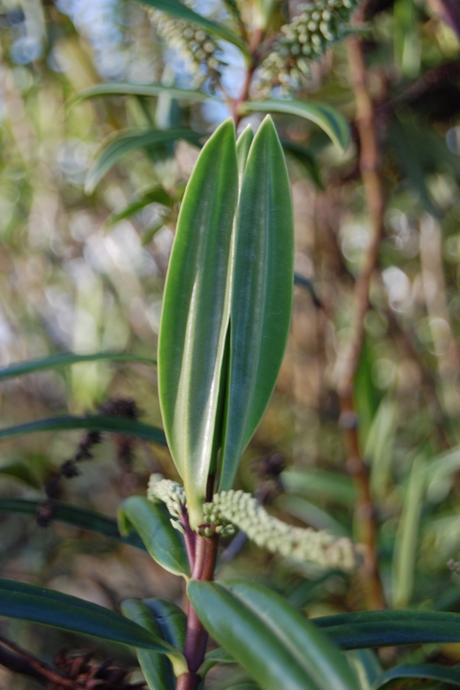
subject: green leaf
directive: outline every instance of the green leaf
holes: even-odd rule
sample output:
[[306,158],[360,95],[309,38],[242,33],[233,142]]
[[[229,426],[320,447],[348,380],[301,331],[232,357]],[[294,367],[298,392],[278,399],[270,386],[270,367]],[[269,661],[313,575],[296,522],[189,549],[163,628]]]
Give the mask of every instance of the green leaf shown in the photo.
[[25,462],[19,461],[12,461],[0,466],[0,474],[17,480],[22,483],[30,487],[36,488],[40,488],[42,484],[34,472]]
[[147,632],[141,627],[108,609],[81,599],[44,588],[10,580],[0,579],[0,616],[24,620],[62,629],[70,632],[88,635],[125,645],[161,651],[170,651],[167,643]]
[[324,190],[324,185],[322,180],[320,168],[316,159],[312,152],[305,146],[285,139],[284,139],[282,141],[284,150],[301,165],[311,180],[318,189]]
[[216,415],[219,402],[223,362],[229,315],[227,286],[233,222],[237,199],[238,176],[234,127],[232,121],[225,121],[203,147],[187,186],[180,211],[176,235],[169,266],[165,287],[158,348],[158,379],[160,403],[165,431],[176,466],[184,482],[192,524],[196,526],[201,518],[201,504],[204,498],[209,474],[215,464],[216,448]]
[[254,680],[266,690],[300,690],[356,690],[357,684],[356,679],[344,656],[314,626],[278,595],[259,585],[240,582],[221,584],[191,581],[188,586],[189,597],[203,624],[214,639],[229,652]]
[[345,649],[357,649],[361,648],[413,644],[437,643],[460,642],[460,614],[447,612],[403,610],[399,611],[378,611],[349,613],[332,616],[316,618],[312,621],[340,646]]
[[249,124],[238,137],[236,147],[239,174],[240,176],[240,180],[242,180],[243,175],[249,153],[254,138],[254,134],[251,126]]
[[290,494],[281,494],[276,500],[276,507],[296,518],[300,520],[309,526],[319,530],[326,530],[335,535],[339,536],[350,537],[350,531],[345,528],[339,521],[327,512],[303,497]]
[[147,130],[128,130],[111,136],[108,141],[104,143],[86,177],[85,184],[85,192],[91,193],[105,174],[126,154],[136,150],[155,147],[182,139],[199,146],[200,136],[188,129],[179,129],[159,130],[149,129]]
[[374,685],[378,677],[380,677],[383,671],[376,654],[373,650],[367,649],[361,649],[348,652],[347,657],[355,669],[359,679],[361,690],[373,690]]
[[224,648],[218,647],[206,653],[205,658],[199,669],[199,675],[204,678],[208,672],[215,666],[219,664],[236,664],[235,660]]
[[190,102],[203,102],[209,100],[215,100],[214,96],[195,90],[190,90],[162,84],[145,84],[129,82],[109,82],[96,85],[86,89],[76,95],[72,102],[74,104],[92,98],[110,96],[128,96],[128,95],[149,97],[150,96],[158,96],[164,94],[168,95],[174,98]]
[[136,530],[150,555],[157,563],[170,572],[177,575],[189,575],[189,570],[183,538],[180,532],[172,526],[170,516],[167,509],[163,503],[155,503],[141,496],[132,496],[125,500],[120,508],[119,517],[120,531],[125,535],[132,527]]
[[69,366],[75,364],[100,360],[109,360],[113,361],[142,363],[152,365],[156,363],[154,359],[131,354],[111,352],[99,352],[87,354],[79,354],[69,352],[65,353],[59,353],[42,358],[13,363],[6,367],[0,368],[0,381],[6,379],[25,375],[48,369],[55,369],[64,366]]
[[231,295],[230,336],[230,353],[220,485],[220,489],[230,489],[233,483],[241,455],[259,423],[271,396],[285,350],[291,315],[293,284],[293,222],[289,181],[283,151],[272,121],[268,116],[264,121],[254,138],[248,157],[242,183],[235,232]]
[[246,101],[240,104],[239,111],[243,115],[254,112],[269,113],[279,113],[297,116],[313,122],[321,128],[338,147],[344,150],[348,147],[350,139],[349,127],[345,118],[335,109],[327,104],[315,102],[306,102],[288,99],[290,100],[267,99],[263,101]]
[[86,430],[96,430],[122,434],[128,436],[134,436],[162,446],[167,445],[162,429],[130,419],[119,417],[112,417],[100,415],[90,415],[81,417],[66,415],[53,418],[48,418],[0,429],[0,440],[32,433],[43,432],[75,430],[81,429]]
[[417,549],[426,483],[425,478],[425,464],[423,456],[419,456],[414,459],[403,499],[403,508],[395,539],[393,562],[392,598],[394,608],[406,607],[410,602],[415,582],[416,572]]
[[[99,513],[87,510],[55,501],[53,504],[53,521],[65,523],[79,528],[98,533],[116,540],[138,548],[144,548],[140,540],[135,534],[124,537],[120,535],[116,521]],[[0,512],[11,513],[18,513],[31,516],[36,517],[38,511],[43,502],[34,500],[24,499],[14,499],[2,498],[0,501]]]
[[287,470],[282,473],[281,477],[285,490],[289,493],[300,494],[316,500],[320,499],[325,500],[332,501],[345,506],[353,505],[356,498],[356,493],[351,478],[341,473],[326,470],[312,469],[306,470]]
[[168,207],[171,207],[174,201],[162,186],[157,186],[144,193],[144,194],[127,205],[123,210],[111,215],[108,221],[108,225],[114,225],[120,221],[130,217],[144,208],[149,205],[155,203]]
[[397,666],[386,671],[379,677],[373,687],[373,690],[383,687],[395,679],[408,678],[428,679],[447,683],[451,686],[460,686],[460,665],[451,667],[447,667],[435,664],[420,664],[416,665],[407,665]]
[[177,0],[137,0],[143,4],[153,7],[181,20],[194,24],[206,31],[236,46],[245,54],[249,53],[246,45],[239,36],[225,26],[211,20],[197,13]]
[[187,619],[183,610],[173,603],[166,600],[152,598],[143,600],[144,604],[149,610],[159,628],[162,638],[178,649],[183,650],[185,646],[186,637]]
[[123,602],[122,611],[130,619],[147,630],[156,637],[161,636],[169,646],[169,651],[166,658],[157,652],[141,650],[137,652],[139,663],[150,690],[175,690],[175,675],[179,675],[187,670],[186,662],[180,648],[176,648],[172,641],[164,638],[162,629],[156,618],[154,609],[148,604],[155,600],[146,600],[142,601],[130,599]]

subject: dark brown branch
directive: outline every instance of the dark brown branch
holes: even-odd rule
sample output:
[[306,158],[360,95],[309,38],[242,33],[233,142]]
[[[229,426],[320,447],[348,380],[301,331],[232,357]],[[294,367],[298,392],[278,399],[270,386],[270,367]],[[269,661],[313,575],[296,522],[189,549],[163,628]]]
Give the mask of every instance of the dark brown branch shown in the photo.
[[356,120],[360,152],[359,166],[366,197],[371,226],[371,234],[362,269],[356,281],[354,291],[354,315],[352,335],[343,359],[338,389],[340,400],[341,420],[347,457],[347,469],[354,481],[357,490],[356,521],[359,528],[359,539],[365,549],[362,568],[363,586],[368,609],[379,609],[385,606],[384,593],[379,571],[378,552],[378,527],[371,492],[368,468],[361,450],[354,396],[354,384],[363,348],[365,332],[365,318],[370,306],[370,292],[371,282],[377,267],[379,250],[384,231],[384,194],[379,168],[380,159],[374,112],[374,105],[370,94],[362,41],[354,36],[348,40],[348,52],[351,82],[356,102]]
[[46,664],[3,636],[0,636],[0,664],[12,671],[35,679],[47,686],[52,683],[63,688],[67,687],[76,690],[77,687],[74,680],[66,678]]

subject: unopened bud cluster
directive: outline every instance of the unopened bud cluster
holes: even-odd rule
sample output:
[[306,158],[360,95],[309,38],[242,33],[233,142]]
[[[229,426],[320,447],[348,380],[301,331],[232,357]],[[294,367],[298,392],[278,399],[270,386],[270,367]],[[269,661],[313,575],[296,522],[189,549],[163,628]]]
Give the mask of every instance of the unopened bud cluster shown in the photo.
[[211,504],[206,504],[206,509],[212,518],[212,522],[224,525],[230,523],[245,532],[248,538],[260,547],[296,561],[307,562],[312,562],[322,567],[337,568],[349,571],[355,567],[356,559],[355,549],[351,541],[346,538],[337,538],[324,531],[315,531],[309,528],[294,527],[268,514],[252,495],[241,491],[230,490],[217,494]]
[[215,40],[201,28],[189,23],[167,15],[157,10],[152,10],[151,15],[155,29],[169,47],[176,49],[194,75],[216,79],[219,73],[221,65],[219,58],[219,47]]
[[149,480],[147,496],[150,501],[160,501],[165,504],[172,518],[173,525],[178,528],[178,521],[182,516],[186,502],[185,493],[183,487],[176,482],[165,478],[159,474],[152,474]]
[[285,86],[299,82],[301,78],[309,75],[310,63],[324,54],[330,45],[343,37],[347,34],[349,22],[358,0],[318,0],[299,7],[299,14],[294,17],[290,23],[281,27],[281,35],[274,44],[272,51],[262,63],[259,74],[260,81],[264,84],[278,84]]

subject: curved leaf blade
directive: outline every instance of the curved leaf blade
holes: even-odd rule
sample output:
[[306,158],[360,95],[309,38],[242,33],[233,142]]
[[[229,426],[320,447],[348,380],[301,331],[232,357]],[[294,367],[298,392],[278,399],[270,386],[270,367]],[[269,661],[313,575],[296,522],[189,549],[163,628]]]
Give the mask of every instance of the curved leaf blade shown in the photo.
[[122,132],[110,137],[108,141],[103,145],[97,156],[95,161],[87,174],[85,182],[85,191],[90,194],[100,181],[113,166],[126,154],[136,150],[154,147],[173,142],[182,139],[194,144],[199,145],[200,136],[188,129],[180,129],[158,130],[150,129],[148,130],[130,130]]
[[220,489],[228,489],[232,486],[241,455],[260,421],[272,393],[284,353],[290,324],[293,286],[293,222],[289,181],[283,151],[271,118],[266,118],[255,136],[251,146],[244,171],[235,230],[231,294],[230,337],[230,351]]
[[[139,538],[134,534],[123,537],[119,532],[116,521],[106,516],[99,513],[55,501],[53,504],[53,521],[60,522],[82,529],[103,535],[110,538],[137,548],[144,549],[143,545]],[[43,502],[27,499],[16,499],[0,498],[0,513],[17,513],[36,517],[38,511]]]
[[91,636],[126,645],[160,651],[164,653],[170,649],[165,642],[124,617],[108,609],[73,596],[67,595],[44,588],[10,580],[0,579],[0,616],[34,622],[72,632]]
[[156,562],[171,573],[178,575],[189,576],[189,570],[184,543],[182,536],[172,525],[170,516],[163,503],[154,503],[141,496],[132,496],[124,501],[119,512],[119,519],[120,531],[126,535],[132,528],[136,530],[150,555]]
[[0,381],[7,379],[21,376],[49,369],[53,369],[76,364],[101,360],[106,360],[132,363],[155,364],[155,360],[151,358],[123,353],[111,352],[100,352],[84,354],[80,354],[69,352],[59,353],[47,357],[18,362],[12,364],[6,367],[0,368]]
[[[155,651],[137,649],[137,657],[146,681],[150,690],[175,690],[175,674],[173,668],[178,675],[186,671],[186,663],[182,653],[172,645],[170,640],[165,640],[171,648],[167,658],[163,655]],[[123,602],[122,611],[127,617],[150,632],[153,636],[163,636],[161,628],[146,600],[142,601],[130,599]]]
[[342,649],[356,649],[373,647],[407,645],[418,644],[460,642],[460,614],[448,612],[400,610],[402,611],[375,611],[341,614],[333,616],[315,618],[312,622],[329,635]]
[[317,102],[305,102],[296,100],[269,99],[262,101],[246,101],[240,104],[239,111],[243,115],[254,112],[269,113],[279,113],[297,116],[310,121],[319,126],[340,149],[344,150],[348,147],[350,140],[349,126],[345,118],[334,108],[326,104]]
[[187,619],[183,610],[173,603],[162,599],[150,598],[143,600],[143,604],[148,608],[156,623],[161,633],[162,638],[179,650],[185,649]]
[[247,54],[248,48],[239,36],[225,26],[211,20],[196,12],[177,0],[137,0],[143,4],[151,6],[179,19],[189,22],[222,39],[235,45],[245,54]]
[[158,349],[158,379],[160,403],[165,431],[174,460],[185,486],[191,520],[195,526],[201,518],[201,503],[204,498],[209,474],[215,462],[217,427],[216,416],[219,403],[225,345],[229,319],[228,290],[227,286],[233,221],[237,198],[238,177],[234,126],[231,121],[225,121],[216,131],[203,148],[187,186],[181,206],[176,234],[165,285]]
[[414,679],[423,679],[439,681],[443,683],[447,683],[451,686],[460,687],[460,665],[450,667],[434,664],[419,664],[417,665],[407,665],[397,666],[390,669],[381,675],[373,686],[373,690],[377,690],[385,686],[393,680],[405,678]]
[[126,418],[97,415],[88,415],[82,417],[67,415],[57,417],[39,420],[0,429],[0,440],[32,433],[57,431],[84,430],[96,430],[116,433],[128,436],[133,436],[163,446],[167,444],[162,430],[154,426]]
[[357,681],[343,654],[317,630],[280,596],[259,585],[239,582],[224,585],[192,581],[188,585],[189,597],[203,624],[215,640],[224,647],[257,683],[266,690],[297,690],[301,688],[308,690],[356,690]]
[[132,96],[155,97],[164,94],[174,98],[190,102],[203,102],[209,100],[216,100],[214,96],[195,90],[183,89],[178,87],[152,83],[146,84],[131,82],[108,82],[95,85],[84,90],[77,94],[71,103],[74,104],[93,98],[111,96]]

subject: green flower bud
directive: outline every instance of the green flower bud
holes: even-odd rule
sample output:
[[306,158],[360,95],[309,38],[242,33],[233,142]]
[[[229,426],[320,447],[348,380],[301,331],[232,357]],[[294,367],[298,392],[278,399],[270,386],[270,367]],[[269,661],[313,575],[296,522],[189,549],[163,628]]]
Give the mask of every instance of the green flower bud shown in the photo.
[[259,71],[259,80],[262,90],[278,84],[296,82],[301,75],[306,75],[305,63],[299,66],[299,59],[304,60],[305,56],[315,59],[321,56],[331,44],[343,38],[347,33],[351,16],[359,0],[318,0],[314,3],[310,3],[300,6],[298,15],[294,17],[290,23],[280,28],[281,35],[275,43],[272,51],[264,60]]
[[204,30],[177,18],[170,17],[159,10],[150,10],[150,15],[155,28],[159,36],[163,38],[167,44],[177,50],[192,73],[198,77],[215,79],[219,76],[219,72],[222,64],[219,58],[219,46],[212,36],[208,35]]

